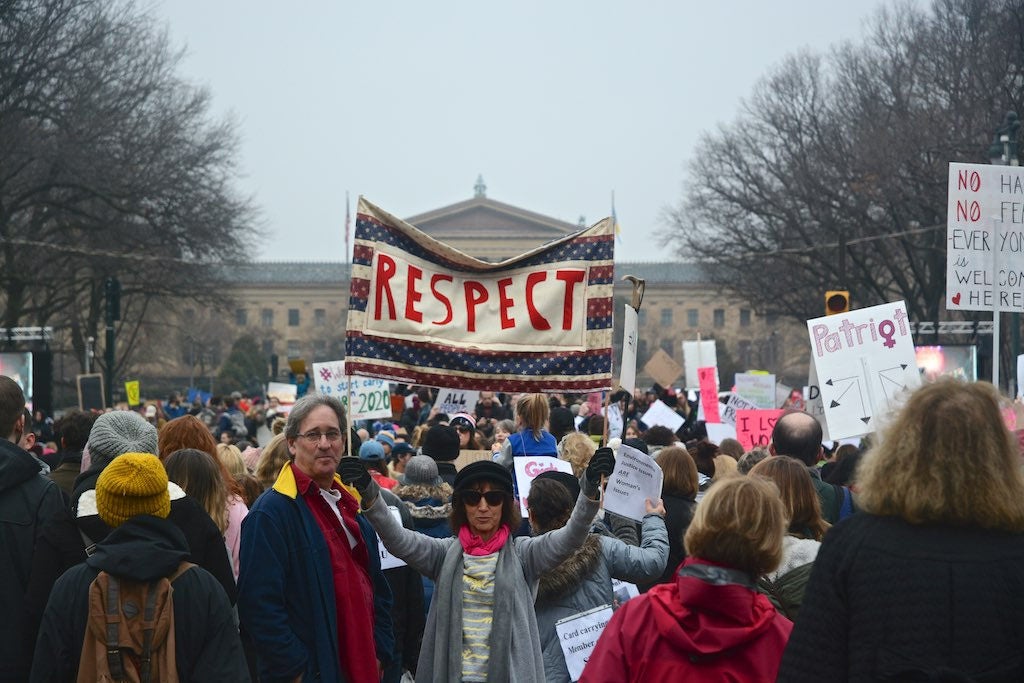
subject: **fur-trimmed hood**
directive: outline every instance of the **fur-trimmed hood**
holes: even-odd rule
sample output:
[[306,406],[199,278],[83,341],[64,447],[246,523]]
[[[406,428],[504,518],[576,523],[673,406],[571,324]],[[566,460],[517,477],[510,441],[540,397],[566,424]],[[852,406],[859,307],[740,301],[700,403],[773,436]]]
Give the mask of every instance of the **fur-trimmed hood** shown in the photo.
[[578,589],[581,583],[591,575],[597,565],[602,559],[602,553],[599,535],[591,533],[581,547],[559,565],[544,573],[540,576],[537,596],[537,601],[551,600],[562,596]]
[[451,512],[452,508],[451,502],[453,489],[450,484],[443,482],[438,485],[400,485],[391,491],[402,500],[414,519],[423,519],[436,520],[447,519]]

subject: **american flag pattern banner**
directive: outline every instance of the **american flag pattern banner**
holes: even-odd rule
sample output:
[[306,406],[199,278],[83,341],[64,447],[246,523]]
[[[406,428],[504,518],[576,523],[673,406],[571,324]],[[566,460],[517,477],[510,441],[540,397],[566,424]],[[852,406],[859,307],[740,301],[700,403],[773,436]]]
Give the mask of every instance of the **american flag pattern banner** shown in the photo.
[[614,227],[610,219],[498,264],[481,261],[436,240],[360,197],[357,211],[346,339],[346,372],[418,385],[512,392],[590,392],[611,388],[614,263]]

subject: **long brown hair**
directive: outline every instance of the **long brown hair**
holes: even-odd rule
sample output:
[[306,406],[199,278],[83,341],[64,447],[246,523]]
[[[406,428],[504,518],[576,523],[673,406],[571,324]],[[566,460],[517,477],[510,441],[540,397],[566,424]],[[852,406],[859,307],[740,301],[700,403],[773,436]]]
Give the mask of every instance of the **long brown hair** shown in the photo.
[[663,472],[663,489],[665,493],[677,495],[690,500],[694,500],[698,491],[698,473],[696,465],[690,453],[684,448],[677,446],[669,446],[661,449],[658,454],[657,462]]
[[221,476],[222,464],[203,450],[188,448],[170,453],[163,462],[169,479],[177,484],[191,497],[197,500],[213,520],[222,534],[226,531],[228,524],[227,504],[229,497],[228,489]]
[[750,470],[750,476],[761,476],[774,482],[779,489],[783,503],[786,508],[789,521],[789,534],[796,536],[821,541],[830,526],[822,517],[820,502],[806,465],[801,462],[787,456],[774,456],[761,461]]
[[863,457],[857,471],[858,504],[863,510],[880,515],[897,516],[913,524],[935,523],[1002,530],[1017,533],[1024,532],[1024,477],[1019,449],[1001,416],[998,391],[990,384],[982,382],[970,383],[944,378],[916,390],[878,440]]

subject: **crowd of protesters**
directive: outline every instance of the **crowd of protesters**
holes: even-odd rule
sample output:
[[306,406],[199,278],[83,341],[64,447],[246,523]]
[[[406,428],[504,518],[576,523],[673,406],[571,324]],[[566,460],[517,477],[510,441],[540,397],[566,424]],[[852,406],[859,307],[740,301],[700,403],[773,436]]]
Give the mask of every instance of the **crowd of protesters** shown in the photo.
[[[173,664],[181,681],[573,681],[556,629],[557,622],[606,605],[616,608],[579,678],[585,681],[649,681],[670,676],[742,681],[1024,680],[1024,657],[1015,646],[1024,627],[1024,480],[1019,443],[1005,425],[998,394],[988,384],[941,380],[918,389],[884,429],[860,445],[823,443],[821,425],[807,413],[787,410],[776,424],[769,445],[747,450],[731,439],[710,443],[693,402],[669,389],[615,393],[616,420],[581,396],[481,392],[473,410],[449,415],[437,409],[431,388],[399,387],[404,406],[389,417],[350,424],[339,400],[313,392],[289,406],[237,394],[190,405],[179,396],[97,415],[70,410],[55,420],[28,412],[19,386],[0,376],[0,607],[13,616],[0,623],[0,681],[86,681],[102,653],[89,643],[90,591],[103,573],[131,582],[173,579]],[[654,457],[664,475],[662,498],[646,501],[642,522],[604,511],[603,488],[624,445]],[[574,473],[545,472],[532,482],[521,518],[514,458],[548,455],[566,460]],[[641,419],[655,399],[679,413],[683,425],[674,432]],[[624,600],[612,582],[635,583],[639,596]]]

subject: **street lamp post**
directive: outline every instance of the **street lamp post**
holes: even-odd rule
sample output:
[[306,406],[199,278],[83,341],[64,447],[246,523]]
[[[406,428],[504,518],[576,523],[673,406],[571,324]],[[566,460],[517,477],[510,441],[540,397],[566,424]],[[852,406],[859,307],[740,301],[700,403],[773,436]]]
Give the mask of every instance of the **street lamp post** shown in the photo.
[[[998,128],[996,132],[988,153],[990,164],[997,165],[1019,166],[1018,149],[1018,135],[1021,123],[1016,112],[1010,110],[1005,116],[1003,125]],[[1016,360],[1020,353],[1020,316],[1019,312],[1012,312],[1011,317],[1011,367],[1016,367]],[[999,346],[999,340],[994,340],[993,349],[994,354]],[[1017,392],[1020,378],[1016,378],[1013,390]]]

